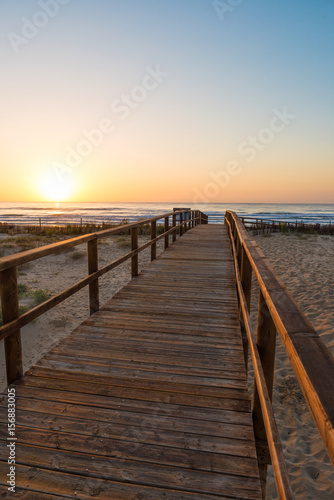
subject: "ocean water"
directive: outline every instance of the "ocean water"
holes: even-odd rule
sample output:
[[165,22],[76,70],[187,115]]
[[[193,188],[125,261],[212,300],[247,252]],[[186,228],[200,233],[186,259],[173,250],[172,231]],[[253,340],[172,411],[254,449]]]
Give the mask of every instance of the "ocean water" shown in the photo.
[[82,218],[83,224],[90,223],[101,224],[102,222],[109,223],[118,223],[125,219],[131,222],[142,218],[146,218],[172,211],[174,206],[201,210],[208,215],[210,223],[223,223],[225,210],[234,210],[238,215],[293,222],[329,224],[334,222],[334,204],[288,204],[222,203],[199,204],[193,205],[184,202],[174,203],[58,203],[7,203],[1,202],[0,207],[0,222],[11,224],[38,224],[40,217],[43,225],[66,224],[79,224]]

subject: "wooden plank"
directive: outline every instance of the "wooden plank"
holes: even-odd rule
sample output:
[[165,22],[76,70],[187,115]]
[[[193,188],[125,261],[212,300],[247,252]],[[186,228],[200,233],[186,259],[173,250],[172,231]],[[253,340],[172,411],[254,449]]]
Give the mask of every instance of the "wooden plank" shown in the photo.
[[[87,500],[97,497],[101,500],[109,500],[113,498],[120,500],[132,500],[135,498],[149,500],[212,500],[217,499],[216,495],[194,493],[174,489],[174,488],[167,489],[107,480],[78,474],[72,474],[62,471],[44,469],[36,467],[32,468],[28,466],[21,465],[17,465],[17,490],[21,498],[25,500],[34,500],[37,498],[48,498],[47,495],[54,494],[56,498],[62,497],[69,498],[77,498]],[[4,477],[7,472],[7,464],[0,461],[0,470]],[[232,497],[230,496],[219,496],[224,499]],[[4,484],[3,489],[8,488]]]
[[218,370],[223,364],[226,371],[244,371],[244,365],[238,356],[207,356],[199,354],[189,355],[180,355],[177,359],[174,352],[169,350],[168,353],[164,353],[163,350],[143,353],[139,353],[134,350],[130,351],[119,350],[112,353],[96,349],[90,352],[81,347],[77,347],[76,352],[71,349],[59,346],[53,349],[53,353],[65,356],[84,356],[89,360],[120,360],[128,362],[141,362],[147,360],[147,362],[157,364],[163,364],[176,367],[180,366],[189,368],[204,368],[209,364]]
[[[82,454],[119,459],[139,461],[143,463],[156,464],[226,474],[233,474],[241,476],[257,478],[258,473],[252,441],[247,442],[239,440],[226,439],[218,440],[215,447],[212,439],[206,439],[203,435],[199,438],[187,436],[182,433],[175,433],[171,435],[166,432],[162,434],[161,439],[149,439],[148,433],[142,433],[140,428],[118,427],[119,432],[124,431],[118,436],[109,436],[109,431],[103,436],[92,436],[86,433],[82,434],[73,433],[71,427],[69,433],[63,430],[46,430],[39,428],[25,427],[20,425],[15,429],[18,440],[17,445],[37,446],[48,448],[51,455],[54,450],[73,451]],[[0,444],[5,450],[2,455],[2,459],[6,459],[6,433],[0,429]],[[201,442],[201,449],[195,445]],[[19,448],[17,454],[20,463]]]
[[[196,433],[189,425],[185,426],[183,419],[174,419],[172,428],[163,428],[168,426],[165,418],[153,418],[153,422],[148,422],[146,417],[140,414],[124,412],[130,418],[130,422],[124,417],[120,423],[110,423],[111,412],[106,413],[106,422],[98,422],[94,419],[94,415],[88,416],[86,412],[82,413],[83,418],[76,417],[71,419],[69,415],[64,416],[34,411],[25,411],[20,408],[18,412],[20,425],[18,427],[19,433],[21,428],[31,428],[48,431],[59,432],[102,438],[126,440],[189,450],[196,450],[251,458],[255,458],[255,453],[252,433],[250,428],[236,424],[233,426],[225,424],[220,426],[224,434],[217,436],[217,430],[213,429],[214,435],[209,434],[211,427],[204,422],[205,433],[201,427],[201,433]],[[0,409],[0,420],[4,425],[8,422],[4,409]],[[0,429],[3,439],[7,438],[6,434]],[[247,461],[254,465],[256,461]],[[157,434],[157,425],[159,425],[159,433]],[[231,437],[231,426],[234,433]]]
[[79,367],[86,367],[89,374],[95,371],[102,374],[104,369],[111,374],[120,374],[122,370],[132,370],[133,377],[137,374],[147,372],[152,372],[154,377],[161,375],[161,380],[165,380],[170,378],[174,379],[175,375],[198,377],[202,378],[203,382],[207,379],[213,380],[222,377],[231,380],[242,381],[244,388],[245,373],[245,369],[239,370],[237,366],[230,366],[229,370],[221,369],[211,369],[208,367],[192,367],[190,373],[189,366],[173,365],[169,365],[165,363],[152,363],[149,358],[147,361],[138,361],[134,362],[130,359],[126,359],[120,360],[95,358],[84,356],[79,357],[72,355],[46,354],[38,363],[36,366],[63,368],[63,363],[73,363]]
[[101,384],[115,383],[116,385],[133,386],[139,385],[142,387],[155,387],[163,381],[164,388],[178,386],[182,387],[188,384],[190,388],[196,387],[196,391],[203,390],[207,395],[211,387],[218,387],[216,388],[228,387],[245,390],[244,380],[229,378],[213,378],[197,377],[193,375],[180,375],[174,374],[168,378],[164,374],[148,371],[148,372],[132,369],[132,371],[119,369],[113,373],[108,368],[103,370],[99,367],[95,372],[91,366],[87,369],[80,369],[80,365],[73,363],[63,364],[59,363],[52,366],[52,362],[48,362],[48,367],[37,365],[28,370],[27,375],[57,378],[61,374],[64,379],[85,380]]
[[58,380],[78,382],[92,386],[97,385],[97,395],[99,392],[99,386],[103,385],[104,389],[109,386],[120,387],[157,390],[163,392],[209,396],[242,399],[248,398],[248,391],[244,387],[230,387],[227,380],[224,384],[224,379],[221,379],[221,383],[217,386],[207,385],[203,382],[202,384],[191,384],[187,378],[187,382],[169,382],[165,380],[163,382],[155,377],[151,379],[124,378],[91,374],[87,373],[76,373],[71,371],[53,370],[41,367],[35,366],[26,373],[28,381],[34,377],[39,377],[45,380],[49,378],[56,381]]
[[[18,443],[17,448],[17,464],[34,466],[89,476],[115,481],[124,481],[147,486],[176,488],[185,491],[219,495],[222,491],[232,491],[235,497],[258,498],[258,478],[204,471],[185,467],[166,466],[158,464],[108,457],[103,457],[90,453],[89,455],[56,449],[52,451],[48,448],[40,447],[36,448]],[[0,456],[5,460],[4,446],[0,450]]]
[[121,407],[111,408],[102,408],[94,407],[94,413],[88,411],[85,405],[40,399],[19,396],[17,402],[17,408],[20,418],[25,411],[29,413],[29,421],[33,427],[33,413],[42,414],[46,411],[52,421],[49,427],[59,431],[57,423],[61,417],[72,418],[79,422],[83,420],[94,421],[91,431],[92,435],[100,429],[103,431],[105,424],[109,428],[115,425],[139,427],[144,431],[152,430],[157,431],[176,431],[206,436],[225,437],[231,437],[231,424],[237,428],[237,432],[233,439],[244,439],[248,441],[254,441],[253,429],[249,417],[245,413],[239,414],[235,412],[214,411],[204,412],[196,410],[196,414],[185,407],[181,409],[177,408],[159,406],[156,411],[150,404],[125,409]]
[[[173,341],[173,339],[169,339],[169,343],[165,342],[161,342],[154,339],[142,341],[140,337],[134,338],[130,338],[124,337],[120,339],[112,339],[114,351],[127,349],[132,350],[136,350],[136,352],[145,352],[155,350],[160,351],[166,349],[168,352],[168,348],[173,342],[173,348],[173,352],[178,353],[202,354],[217,356],[217,354],[223,356],[234,355],[238,355],[242,349],[240,345],[234,346],[233,343],[214,345],[201,344],[180,342],[178,343]],[[102,349],[110,347],[111,338],[97,338],[95,335],[94,338],[91,337],[91,343],[90,348]],[[69,337],[61,344],[70,349],[77,344],[79,336]],[[86,350],[89,351],[88,347]]]
[[[130,387],[105,386],[100,388],[95,385],[80,383],[58,379],[44,379],[40,377],[32,377],[26,376],[19,381],[18,389],[34,388],[45,389],[53,393],[59,393],[68,401],[72,397],[93,395],[103,403],[107,399],[112,400],[117,398],[122,399],[163,403],[167,403],[186,406],[193,406],[207,408],[225,409],[235,411],[250,411],[250,402],[245,393],[240,390],[222,388],[220,396],[203,396],[199,394],[195,396],[189,393],[166,392],[162,390],[163,384],[160,390],[149,390]],[[238,399],[236,391],[241,392]]]
[[[153,327],[150,331],[145,328],[141,330],[137,326],[137,329],[120,328],[104,325],[97,327],[95,325],[95,334],[94,338],[97,340],[112,340],[113,343],[119,339],[126,339],[127,341],[140,339],[143,343],[157,340],[161,343],[177,345],[182,344],[198,346],[224,346],[232,344],[236,350],[242,349],[239,332],[235,328],[232,334],[228,330],[222,338],[219,334],[212,336],[205,335],[205,331],[201,334],[192,334],[189,330],[184,334],[175,333],[169,329],[166,331],[154,331]],[[91,338],[91,328],[84,323],[73,332],[67,339],[77,339],[83,342]]]

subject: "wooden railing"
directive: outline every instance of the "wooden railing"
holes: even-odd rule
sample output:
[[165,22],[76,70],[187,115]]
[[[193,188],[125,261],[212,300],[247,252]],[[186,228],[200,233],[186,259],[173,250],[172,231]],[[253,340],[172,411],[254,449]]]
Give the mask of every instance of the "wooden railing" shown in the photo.
[[[267,466],[271,458],[279,498],[285,499],[293,497],[271,404],[273,387],[276,334],[278,331],[312,415],[331,461],[334,466],[334,393],[333,389],[334,373],[334,359],[319,336],[304,315],[255,242],[251,239],[239,217],[234,212],[226,211],[225,222],[229,231],[235,263],[236,280],[239,302],[239,315],[241,323],[246,367],[249,347],[254,369],[253,423],[256,441],[261,482],[265,493]],[[257,324],[257,335],[252,327],[250,319],[250,308],[252,273],[253,271],[260,287]]]
[[[4,340],[5,349],[7,381],[9,385],[23,375],[21,340],[20,329],[77,292],[88,285],[89,291],[90,315],[99,310],[99,289],[98,278],[131,258],[131,277],[138,276],[138,253],[151,246],[151,260],[156,259],[156,248],[158,240],[164,237],[164,249],[169,246],[171,236],[172,242],[176,241],[177,235],[181,236],[187,231],[199,224],[207,223],[207,216],[199,211],[187,210],[174,211],[152,218],[81,236],[54,244],[48,245],[5,257],[0,258],[0,284],[3,325],[0,329],[0,340]],[[88,258],[88,276],[24,314],[19,315],[19,305],[17,275],[17,267],[24,264],[74,247],[87,242]],[[131,234],[131,251],[120,258],[99,269],[98,264],[98,240],[124,232],[129,230]],[[138,248],[138,228],[150,224],[151,239]],[[164,232],[157,236],[157,221],[164,220]]]
[[260,230],[278,231],[281,232],[296,231],[306,233],[329,234],[334,234],[334,226],[331,222],[322,224],[316,223],[306,223],[301,220],[300,221],[296,220],[295,222],[282,220],[275,220],[271,219],[254,217],[246,216],[240,216],[240,218],[245,227],[249,229]]

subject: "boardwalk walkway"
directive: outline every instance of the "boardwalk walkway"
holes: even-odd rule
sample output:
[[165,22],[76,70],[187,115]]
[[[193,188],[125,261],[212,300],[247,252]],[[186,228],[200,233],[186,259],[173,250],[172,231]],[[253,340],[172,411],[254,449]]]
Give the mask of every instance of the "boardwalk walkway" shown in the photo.
[[[98,312],[93,315],[54,348],[15,385],[17,398],[16,486],[21,498],[76,498],[158,500],[233,498],[261,499],[249,397],[247,390],[232,257],[226,227],[219,225],[200,225],[188,232],[115,296]],[[1,476],[0,497],[6,496],[5,476],[8,472],[5,425],[1,424]],[[6,422],[5,401],[0,408],[0,422]]]

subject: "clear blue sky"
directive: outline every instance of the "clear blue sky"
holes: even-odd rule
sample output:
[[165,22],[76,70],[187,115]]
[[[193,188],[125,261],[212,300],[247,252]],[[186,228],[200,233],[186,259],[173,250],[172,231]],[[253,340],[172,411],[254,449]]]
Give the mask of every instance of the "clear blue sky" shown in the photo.
[[[69,166],[60,182],[72,182],[69,198],[84,201],[165,201],[202,199],[206,201],[250,201],[333,202],[334,56],[334,4],[333,0],[305,1],[246,0],[238,2],[221,1],[201,0],[64,0],[50,0],[55,12],[38,16],[43,0],[1,0],[0,17],[2,76],[0,80],[2,140],[1,168],[3,173],[1,200],[22,199],[33,200],[51,196],[50,189],[40,187],[39,180],[54,173],[54,161]],[[111,108],[111,104],[141,84],[149,66],[152,70],[158,66],[169,75],[122,119]],[[82,132],[96,128],[105,117],[111,119],[116,127],[74,167],[65,158],[85,137]],[[261,131],[269,126],[276,110],[282,112],[284,108],[295,117],[284,125],[284,130],[267,135]],[[223,179],[227,163],[236,162],[238,167],[225,185],[214,179]],[[28,40],[26,21],[43,24]],[[259,136],[269,141],[251,145],[249,137]]]

